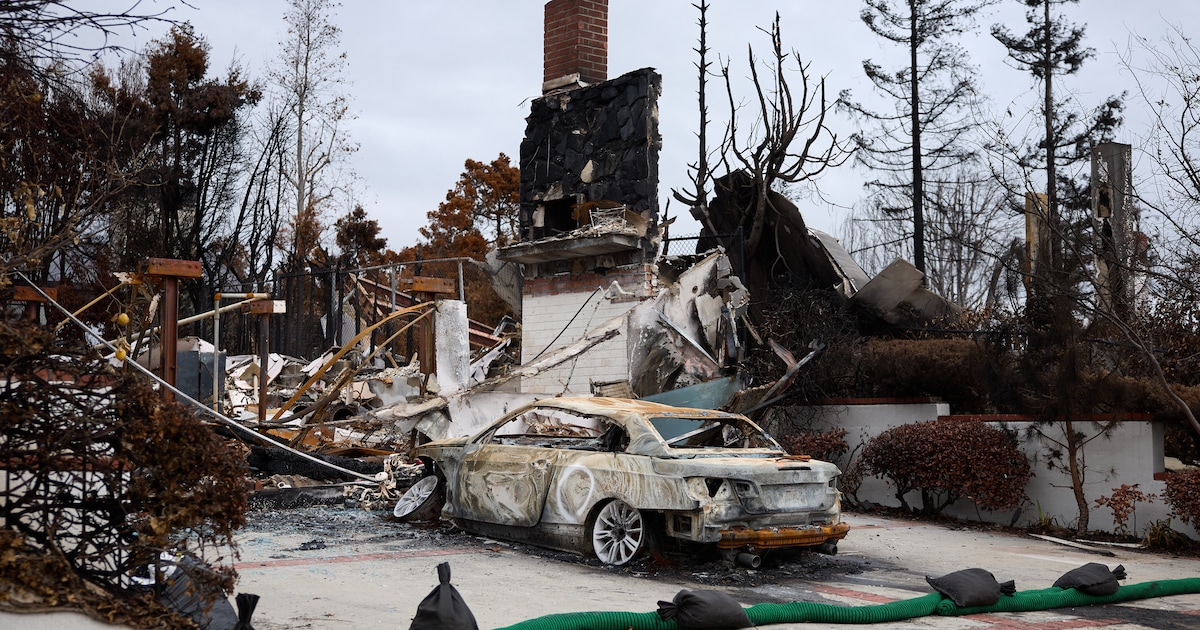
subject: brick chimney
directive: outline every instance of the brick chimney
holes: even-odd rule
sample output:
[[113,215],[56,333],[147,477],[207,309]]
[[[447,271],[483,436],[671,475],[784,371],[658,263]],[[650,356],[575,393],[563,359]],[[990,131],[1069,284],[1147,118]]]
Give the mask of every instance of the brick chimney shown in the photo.
[[545,5],[544,31],[544,76],[543,93],[566,87],[599,83],[607,80],[607,34],[608,0],[552,0]]

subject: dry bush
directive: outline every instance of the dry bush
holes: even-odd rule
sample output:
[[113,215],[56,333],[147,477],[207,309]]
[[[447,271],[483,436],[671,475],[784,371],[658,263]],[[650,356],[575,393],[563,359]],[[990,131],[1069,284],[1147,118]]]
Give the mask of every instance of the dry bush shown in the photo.
[[20,534],[10,529],[0,529],[0,603],[0,607],[34,612],[48,608],[67,608],[74,609],[103,622],[129,628],[153,628],[157,630],[193,630],[197,627],[192,621],[165,608],[150,591],[125,593],[120,597],[114,597],[112,593],[82,579],[62,556],[43,552],[30,546]]
[[932,396],[946,400],[957,412],[978,412],[987,408],[988,388],[984,381],[984,371],[987,358],[983,347],[971,340],[951,339],[891,340],[871,340],[864,345],[861,366],[862,377],[875,385],[874,396],[893,397]]
[[1166,501],[1171,507],[1171,512],[1183,522],[1195,528],[1200,529],[1200,469],[1188,469],[1166,475],[1164,497]]
[[[1169,381],[1185,386],[1200,386],[1200,364],[1194,358],[1200,354],[1200,297],[1195,290],[1194,276],[1185,281],[1161,283],[1156,289],[1164,294],[1151,301],[1151,308],[1140,316],[1140,321],[1135,323],[1142,338],[1151,340],[1163,369]],[[1188,270],[1182,269],[1185,276],[1191,275]]]
[[1016,435],[983,423],[938,420],[897,426],[872,438],[863,452],[862,461],[867,473],[889,480],[895,486],[897,499],[906,510],[911,510],[904,495],[912,491],[920,491],[922,499],[921,513],[936,514],[960,498],[969,498],[977,507],[989,510],[1014,509],[1027,500],[1025,488],[1033,474],[1028,460],[1018,448]]
[[219,566],[233,549],[233,532],[243,524],[247,500],[245,460],[181,405],[167,403],[140,377],[113,374],[107,364],[86,353],[52,345],[54,340],[44,332],[0,322],[0,452],[0,462],[9,462],[0,516],[7,526],[9,539],[36,556],[57,556],[77,578],[115,593],[128,593],[131,573],[157,561],[163,551],[198,556],[218,565],[214,578],[228,591],[235,577],[231,566]]
[[780,438],[780,442],[790,454],[799,455],[807,455],[823,461],[835,462],[849,451],[849,446],[845,438],[847,434],[846,430],[838,427],[823,432],[806,429],[801,429]]
[[[760,307],[764,320],[755,323],[763,339],[774,339],[794,354],[798,360],[808,352],[808,344],[815,339],[828,346],[816,360],[803,368],[802,375],[789,391],[801,401],[818,402],[826,398],[851,396],[857,380],[853,361],[847,360],[862,339],[856,318],[849,305],[832,291],[801,285],[794,286],[777,285],[770,287],[770,295],[762,297]],[[746,370],[753,383],[766,383],[778,379],[786,369],[783,363],[768,347],[752,348],[746,363]],[[751,296],[757,301],[760,296]]]

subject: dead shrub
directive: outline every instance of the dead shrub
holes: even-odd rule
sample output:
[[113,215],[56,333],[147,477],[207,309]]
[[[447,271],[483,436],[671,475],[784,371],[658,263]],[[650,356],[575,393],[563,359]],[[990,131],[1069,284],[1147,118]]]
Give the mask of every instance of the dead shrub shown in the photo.
[[1164,499],[1171,507],[1171,512],[1183,522],[1195,528],[1200,528],[1200,469],[1188,469],[1183,471],[1173,472],[1166,475],[1165,484]]
[[937,339],[903,340],[871,340],[864,345],[861,363],[862,378],[875,385],[874,396],[895,397],[934,396],[946,401],[959,412],[982,411],[987,408],[988,389],[983,378],[987,358],[983,348],[972,340],[962,339]]
[[243,524],[247,500],[245,460],[181,405],[165,403],[141,377],[117,374],[87,351],[60,347],[44,332],[0,322],[0,442],[0,461],[9,463],[0,514],[16,544],[33,554],[59,558],[76,577],[111,592],[129,594],[132,572],[157,562],[162,551],[202,557],[222,569],[212,577],[229,590],[235,577],[231,566],[221,567],[226,551],[233,552],[233,532]]
[[1012,433],[981,422],[938,420],[897,426],[869,440],[862,457],[866,473],[891,481],[903,509],[912,510],[905,497],[910,491],[919,491],[922,499],[921,513],[937,514],[960,498],[968,498],[979,508],[990,510],[1014,509],[1027,500],[1025,488],[1033,473],[1028,460],[1018,448],[1016,436]]
[[[773,284],[768,295],[752,295],[761,301],[762,321],[754,321],[762,338],[775,340],[794,354],[798,359],[806,354],[809,341],[818,340],[828,346],[818,359],[804,368],[803,375],[792,387],[788,394],[797,400],[815,402],[831,397],[843,397],[855,395],[852,390],[858,380],[854,372],[855,362],[847,359],[861,339],[856,317],[850,305],[829,289],[800,284]],[[784,374],[786,366],[764,343],[750,350],[745,367],[753,383],[764,383],[774,381]]]
[[807,455],[820,460],[835,462],[849,451],[849,446],[845,438],[847,433],[845,429],[836,427],[824,432],[807,429],[800,429],[788,435],[781,437],[780,441],[788,452],[795,455]]

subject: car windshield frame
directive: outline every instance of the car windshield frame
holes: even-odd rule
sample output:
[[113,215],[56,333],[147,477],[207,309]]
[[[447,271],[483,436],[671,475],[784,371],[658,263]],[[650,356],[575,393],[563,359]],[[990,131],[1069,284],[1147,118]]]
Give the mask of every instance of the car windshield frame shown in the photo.
[[[774,451],[785,452],[781,445],[759,426],[746,418],[738,416],[688,416],[673,414],[649,415],[645,416],[646,423],[659,437],[668,448],[674,451],[717,450],[751,451]],[[740,441],[743,446],[735,446]]]

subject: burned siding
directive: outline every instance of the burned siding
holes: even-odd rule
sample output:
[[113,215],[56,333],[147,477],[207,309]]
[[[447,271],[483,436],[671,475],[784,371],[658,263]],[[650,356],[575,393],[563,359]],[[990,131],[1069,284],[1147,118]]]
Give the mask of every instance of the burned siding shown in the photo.
[[622,205],[646,218],[653,233],[657,220],[658,156],[661,145],[658,129],[657,99],[661,89],[661,77],[649,68],[628,73],[611,81],[545,96],[533,102],[520,152],[521,184],[521,227],[523,240],[536,240],[572,231],[586,221],[586,214],[578,211],[577,204],[595,202],[601,206]]

